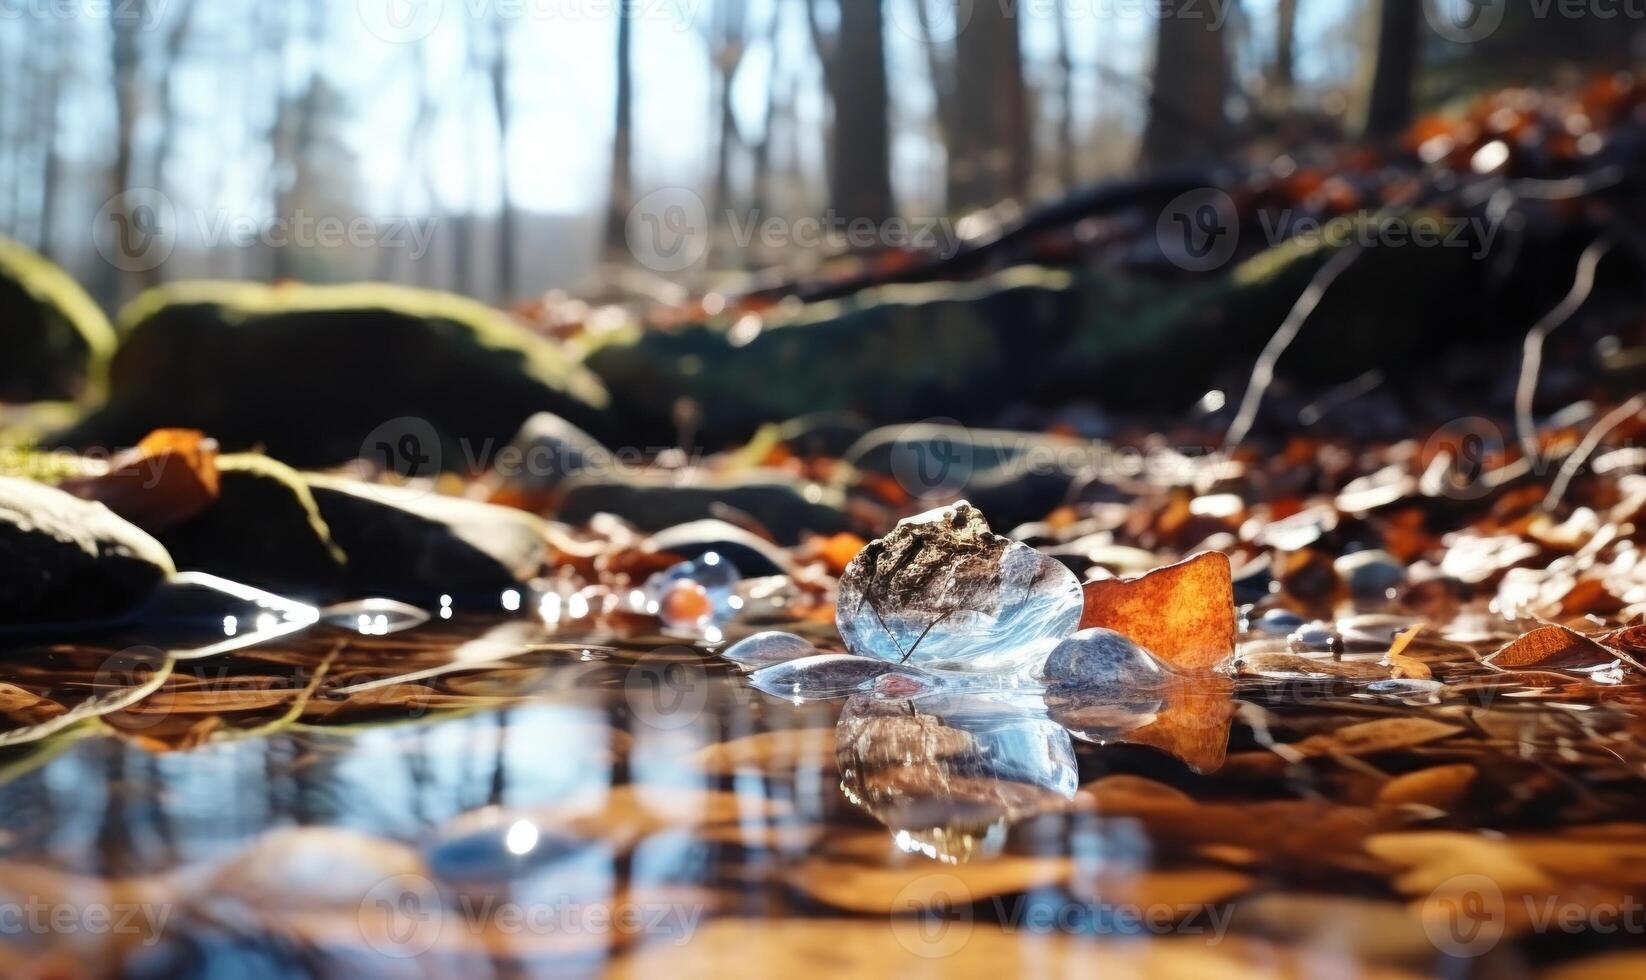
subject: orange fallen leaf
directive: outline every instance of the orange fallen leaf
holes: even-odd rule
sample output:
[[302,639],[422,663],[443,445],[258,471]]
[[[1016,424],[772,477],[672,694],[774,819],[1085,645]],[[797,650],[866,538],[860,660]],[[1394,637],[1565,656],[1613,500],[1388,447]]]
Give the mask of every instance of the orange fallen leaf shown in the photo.
[[1404,651],[1424,628],[1424,624],[1418,624],[1396,635],[1385,659],[1385,665],[1389,667],[1391,677],[1398,679],[1432,679],[1432,672],[1428,665],[1414,658],[1403,655]]
[[1085,603],[1080,628],[1104,627],[1124,634],[1176,669],[1190,671],[1207,670],[1228,659],[1234,651],[1236,631],[1231,568],[1227,555],[1219,552],[1206,552],[1133,579],[1093,581],[1084,586]]
[[148,434],[137,446],[112,458],[107,473],[64,482],[62,489],[82,498],[99,501],[124,518],[150,532],[162,531],[182,524],[214,502],[219,494],[219,475],[216,462],[218,444],[197,430],[161,429]]
[[1564,626],[1546,625],[1524,634],[1483,659],[1487,666],[1500,670],[1514,670],[1534,667],[1544,669],[1577,669],[1601,666],[1619,658],[1620,654],[1593,639]]

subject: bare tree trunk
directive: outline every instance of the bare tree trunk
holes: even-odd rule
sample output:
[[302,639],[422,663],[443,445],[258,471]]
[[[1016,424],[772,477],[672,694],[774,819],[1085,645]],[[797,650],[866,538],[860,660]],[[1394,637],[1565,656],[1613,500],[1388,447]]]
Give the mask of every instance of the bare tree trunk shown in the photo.
[[[175,71],[183,53],[196,5],[195,0],[185,0],[166,38],[163,63],[159,67],[160,86],[156,100],[161,120],[160,135],[156,146],[153,170],[154,187],[164,192],[166,185],[166,169],[175,144],[177,126],[176,109],[173,98]],[[159,267],[144,273],[144,283],[150,286],[157,285],[162,279]]]
[[1185,5],[1181,9],[1168,7],[1158,23],[1150,109],[1143,137],[1142,156],[1144,163],[1162,165],[1214,154],[1225,141],[1225,107],[1230,89],[1230,70],[1222,25],[1215,26],[1209,9],[1194,9]]
[[1420,24],[1419,4],[1414,0],[1381,0],[1379,7],[1378,34],[1375,65],[1365,118],[1365,135],[1370,138],[1387,138],[1400,132],[1411,121],[1413,104],[1412,88],[1416,70]]
[[1066,0],[1062,1],[1056,9],[1056,57],[1059,97],[1057,176],[1061,187],[1066,190],[1071,188],[1078,182],[1077,151],[1074,135],[1073,88],[1073,69],[1069,23],[1070,12]]
[[50,62],[42,73],[46,79],[36,105],[37,130],[41,143],[41,193],[38,215],[39,226],[37,244],[40,253],[49,258],[54,257],[54,234],[61,179],[62,162],[58,151],[59,131],[58,111],[61,92],[61,85],[68,48],[66,25],[59,24],[54,27],[54,42],[44,49]]
[[605,250],[609,261],[626,253],[626,226],[628,214],[633,205],[633,185],[632,162],[633,130],[632,17],[629,4],[618,4],[616,39],[616,93],[614,111],[615,116],[609,196],[605,237]]
[[1008,5],[992,1],[956,0],[962,7],[971,9],[971,19],[956,39],[954,106],[952,124],[948,136],[948,204],[950,211],[994,204],[1003,199],[1026,195],[1031,154],[1027,120],[1028,112],[1017,19]]
[[498,127],[500,160],[498,177],[500,198],[497,285],[500,302],[507,304],[516,300],[517,280],[516,257],[517,217],[509,176],[509,149],[511,120],[509,94],[509,60],[507,22],[502,16],[494,18],[494,49],[490,75],[492,99]]
[[[889,98],[884,50],[882,12],[879,0],[839,0],[840,19],[838,36],[819,45],[819,53],[825,64],[825,76],[833,107],[830,161],[830,203],[838,219],[884,222],[896,213],[890,178]],[[815,37],[822,41],[821,32],[816,30],[815,10],[810,7]]]
[[[109,177],[108,194],[113,205],[108,218],[117,224],[112,233],[124,237],[135,216],[128,212],[129,199],[123,197],[132,187],[135,171],[135,137],[140,107],[140,89],[138,39],[150,13],[148,0],[141,1],[123,12],[112,11],[109,20],[111,35],[111,60],[116,109],[115,156]],[[107,264],[102,295],[112,307],[118,307],[130,296],[130,288],[120,269]]]
[[751,210],[763,217],[773,197],[771,182],[771,153],[773,145],[773,132],[781,111],[779,107],[781,97],[777,74],[779,28],[781,23],[782,7],[774,5],[764,39],[772,60],[771,76],[768,81],[760,138],[752,148],[751,183]]
[[1295,32],[1299,0],[1276,0],[1276,37],[1273,63],[1270,67],[1267,100],[1274,111],[1289,112],[1293,104],[1293,89],[1295,81]]

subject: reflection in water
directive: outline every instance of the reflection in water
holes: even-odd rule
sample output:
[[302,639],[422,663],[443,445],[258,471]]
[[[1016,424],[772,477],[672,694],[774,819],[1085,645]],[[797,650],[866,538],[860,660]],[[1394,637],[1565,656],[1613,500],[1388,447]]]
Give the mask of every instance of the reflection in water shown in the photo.
[[855,696],[846,704],[837,728],[837,759],[843,792],[892,830],[898,847],[953,863],[1000,853],[1009,823],[1072,798],[1079,783],[1070,733],[1049,718],[1040,693],[1015,691],[938,691],[905,699],[869,694]]

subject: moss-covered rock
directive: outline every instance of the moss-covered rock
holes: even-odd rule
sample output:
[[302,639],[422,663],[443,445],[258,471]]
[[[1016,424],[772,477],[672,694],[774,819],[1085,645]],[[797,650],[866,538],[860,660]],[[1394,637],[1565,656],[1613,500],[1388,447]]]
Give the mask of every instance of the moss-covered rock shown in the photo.
[[352,592],[426,601],[442,594],[481,596],[523,584],[538,573],[547,555],[547,525],[529,513],[476,501],[433,494],[414,496],[404,488],[377,486],[340,477],[312,475],[307,478],[323,519],[349,558],[346,587]]
[[281,463],[255,453],[218,456],[219,496],[215,502],[180,526],[162,532],[159,537],[181,569],[206,571],[274,591],[310,598],[326,597],[338,591],[344,583],[347,556],[334,540],[302,475]]
[[613,514],[652,534],[684,523],[723,516],[727,510],[751,517],[785,546],[798,543],[806,531],[829,535],[847,528],[841,492],[776,471],[756,471],[736,477],[696,476],[684,483],[674,474],[637,473],[628,477],[578,476],[566,482],[557,518],[578,525],[603,512]]
[[61,269],[43,257],[10,240],[0,237],[0,353],[0,402],[18,402],[79,397],[113,351],[116,336],[101,308]]
[[[456,469],[491,445],[504,445],[536,411],[551,411],[592,432],[600,432],[607,395],[600,382],[550,342],[518,326],[500,312],[454,295],[387,285],[315,286],[207,282],[172,285],[145,292],[121,313],[119,345],[109,369],[109,403],[62,438],[67,445],[126,444],[157,427],[180,426],[207,430],[229,450],[257,447],[296,466],[329,465],[377,452],[379,436],[398,444],[400,420],[413,419],[411,432],[426,428],[440,444],[438,457],[426,446],[414,446],[417,465],[433,460]],[[376,459],[398,467],[405,461]]]
[[32,480],[0,478],[0,625],[78,621],[114,617],[132,610],[175,570],[172,560],[160,543],[101,504],[83,500]]

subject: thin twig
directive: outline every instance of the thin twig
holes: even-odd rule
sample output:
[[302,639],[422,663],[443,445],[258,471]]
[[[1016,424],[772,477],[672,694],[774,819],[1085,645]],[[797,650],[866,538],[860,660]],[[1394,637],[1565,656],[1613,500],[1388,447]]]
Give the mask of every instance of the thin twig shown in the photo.
[[1250,432],[1265,393],[1272,382],[1277,362],[1295,338],[1332,283],[1360,255],[1362,248],[1357,242],[1343,247],[1322,266],[1294,304],[1287,316],[1258,357],[1237,413],[1224,439],[1224,448],[1238,447]]
[[1582,468],[1604,437],[1625,421],[1646,409],[1646,395],[1636,395],[1599,420],[1588,432],[1578,446],[1564,461],[1551,487],[1542,504],[1543,510],[1552,511],[1557,507],[1571,482]]
[[1549,334],[1570,319],[1587,300],[1593,289],[1597,265],[1614,244],[1610,235],[1602,235],[1589,245],[1579,258],[1573,284],[1565,298],[1529,330],[1524,341],[1522,366],[1515,397],[1516,426],[1523,452],[1527,459],[1535,463],[1538,457],[1533,411],[1538,376],[1541,366],[1543,344]]

